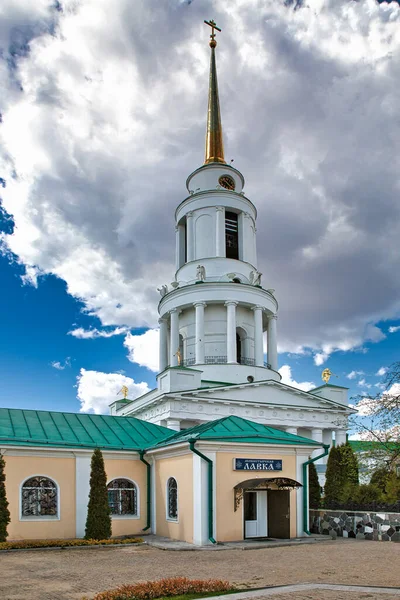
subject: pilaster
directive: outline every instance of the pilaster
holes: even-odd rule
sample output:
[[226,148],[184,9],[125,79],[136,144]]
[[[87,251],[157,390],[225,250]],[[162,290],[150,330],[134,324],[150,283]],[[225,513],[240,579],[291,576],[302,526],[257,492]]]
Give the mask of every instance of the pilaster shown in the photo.
[[206,304],[205,302],[198,302],[194,304],[195,310],[195,364],[203,364],[205,359],[204,329],[204,311]]
[[230,301],[225,303],[227,310],[227,363],[237,363],[236,342],[236,307],[238,303],[234,301]]

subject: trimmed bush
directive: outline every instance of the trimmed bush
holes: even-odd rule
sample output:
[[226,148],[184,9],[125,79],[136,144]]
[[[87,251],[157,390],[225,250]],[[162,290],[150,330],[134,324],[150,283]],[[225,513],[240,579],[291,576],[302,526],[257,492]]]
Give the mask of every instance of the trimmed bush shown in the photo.
[[221,580],[191,580],[185,577],[174,577],[164,579],[157,581],[150,581],[129,585],[124,585],[116,589],[103,592],[95,595],[93,600],[149,600],[157,598],[178,596],[186,594],[207,593],[221,592],[233,590],[235,588],[229,582]]
[[111,511],[108,503],[107,482],[107,478],[104,465],[104,461],[102,453],[100,449],[96,448],[93,453],[91,461],[90,490],[87,516],[85,534],[85,539],[98,540],[110,539],[112,530],[111,517]]
[[380,489],[376,486],[371,484],[357,486],[359,487],[355,489],[354,500],[357,504],[362,505],[367,505],[374,502],[378,502],[382,501],[382,493]]
[[79,546],[100,545],[110,545],[143,543],[143,538],[126,538],[124,539],[107,539],[103,540],[85,539],[59,540],[25,540],[10,542],[6,542],[0,543],[0,550],[23,549],[36,548],[59,547],[63,548]]
[[7,537],[7,527],[10,522],[10,513],[8,509],[9,504],[6,497],[5,478],[5,462],[0,452],[0,543],[6,541]]
[[309,507],[313,509],[319,508],[321,504],[321,489],[316,468],[314,463],[310,463],[309,468],[308,474],[309,488]]
[[395,471],[391,471],[387,479],[384,494],[384,498],[387,503],[392,504],[400,501],[400,477],[396,475]]

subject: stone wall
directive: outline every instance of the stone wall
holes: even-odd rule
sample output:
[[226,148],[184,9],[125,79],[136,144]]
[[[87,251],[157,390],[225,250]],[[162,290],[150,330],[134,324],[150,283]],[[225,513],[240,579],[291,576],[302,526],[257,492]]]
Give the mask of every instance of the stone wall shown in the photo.
[[310,532],[314,533],[367,540],[400,542],[400,513],[366,512],[360,511],[328,510],[310,510]]

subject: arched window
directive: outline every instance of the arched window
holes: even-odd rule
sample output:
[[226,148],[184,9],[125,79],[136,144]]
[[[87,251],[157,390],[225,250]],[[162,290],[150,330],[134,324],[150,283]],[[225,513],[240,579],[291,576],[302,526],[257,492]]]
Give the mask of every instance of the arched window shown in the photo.
[[167,486],[167,518],[171,520],[178,520],[178,489],[176,479],[172,477],[168,479]]
[[138,516],[138,495],[137,486],[130,480],[121,478],[112,480],[107,486],[108,494],[108,501],[112,515],[129,515]]
[[21,517],[58,517],[58,491],[57,484],[50,479],[44,476],[35,476],[26,480],[23,484],[21,490]]
[[240,336],[237,332],[236,334],[236,359],[237,363],[241,364],[242,360],[242,345]]

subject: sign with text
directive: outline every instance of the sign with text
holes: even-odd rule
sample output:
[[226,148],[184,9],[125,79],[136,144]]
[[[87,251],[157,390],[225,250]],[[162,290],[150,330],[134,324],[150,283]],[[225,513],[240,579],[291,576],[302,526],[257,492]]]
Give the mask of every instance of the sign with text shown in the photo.
[[234,458],[234,470],[262,471],[282,471],[282,460],[268,459],[260,459],[238,458]]

